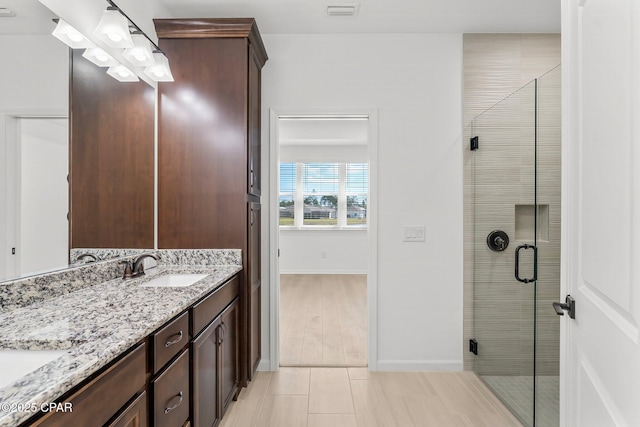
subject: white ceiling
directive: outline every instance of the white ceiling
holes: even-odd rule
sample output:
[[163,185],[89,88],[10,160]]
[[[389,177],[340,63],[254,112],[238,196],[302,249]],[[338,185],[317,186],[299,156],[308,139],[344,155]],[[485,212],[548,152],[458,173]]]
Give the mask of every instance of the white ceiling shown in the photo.
[[9,34],[50,34],[55,27],[55,23],[51,19],[56,17],[52,12],[36,0],[0,0],[0,7],[7,7],[15,12],[15,17],[0,17],[0,34],[8,35]]
[[[326,17],[326,5],[341,2],[318,0],[153,0],[162,2],[174,17],[255,17],[261,32],[265,34],[330,33],[397,33],[442,32],[470,33],[475,32],[542,32],[560,32],[560,0],[360,0],[360,14],[356,17]],[[349,0],[345,3],[358,1]]]
[[[180,17],[255,17],[262,34],[347,33],[392,33],[447,32],[465,33],[476,32],[560,32],[560,0],[361,0],[359,16],[353,17],[326,17],[326,5],[341,2],[320,0],[145,0],[149,11],[165,7],[170,16],[153,16],[157,18]],[[10,7],[17,15],[12,18],[0,18],[0,34],[47,34],[54,28],[51,19],[54,15],[36,0],[0,0],[0,7]],[[155,3],[160,7],[149,7]]]

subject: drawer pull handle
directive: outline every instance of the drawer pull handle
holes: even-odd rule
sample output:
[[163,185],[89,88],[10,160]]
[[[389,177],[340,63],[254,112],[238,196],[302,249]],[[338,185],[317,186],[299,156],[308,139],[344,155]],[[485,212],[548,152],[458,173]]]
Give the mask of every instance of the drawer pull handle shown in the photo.
[[165,348],[169,347],[181,341],[183,337],[183,332],[182,330],[178,332],[180,333],[175,334],[168,338],[170,338],[176,336],[178,337],[173,340],[168,340],[165,344]]
[[173,405],[164,409],[164,413],[167,414],[175,409],[180,406],[183,400],[183,391],[181,391],[174,397],[178,397],[178,402]]

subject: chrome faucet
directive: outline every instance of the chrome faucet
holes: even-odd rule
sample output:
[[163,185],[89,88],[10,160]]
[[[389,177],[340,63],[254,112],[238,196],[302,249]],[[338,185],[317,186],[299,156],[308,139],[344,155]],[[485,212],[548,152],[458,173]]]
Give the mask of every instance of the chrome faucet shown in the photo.
[[120,261],[119,265],[123,265],[125,266],[123,275],[123,279],[128,279],[137,277],[145,274],[144,269],[144,264],[143,262],[145,258],[152,258],[156,260],[156,261],[160,259],[160,256],[156,254],[142,254],[136,258],[132,261],[128,260],[124,261]]
[[139,275],[143,275],[145,274],[144,269],[144,264],[143,262],[145,258],[152,258],[156,260],[157,262],[160,258],[160,256],[156,254],[152,254],[151,253],[147,254],[143,254],[137,257],[133,262],[133,273],[134,277]]
[[76,261],[86,260],[84,259],[87,258],[93,258],[84,262],[95,262],[101,260],[95,254],[89,253],[82,253],[76,257]]

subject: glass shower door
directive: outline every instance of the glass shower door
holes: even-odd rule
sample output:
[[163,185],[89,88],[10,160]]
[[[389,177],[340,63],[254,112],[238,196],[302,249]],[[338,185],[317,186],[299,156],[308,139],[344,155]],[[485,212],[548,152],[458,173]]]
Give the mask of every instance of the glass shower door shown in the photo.
[[537,149],[536,144],[536,82],[532,81],[473,120],[471,133],[478,138],[478,148],[471,153],[471,175],[473,189],[474,241],[473,255],[474,269],[474,326],[478,352],[474,359],[474,370],[525,426],[535,426],[536,282],[535,271],[536,233],[539,210],[537,205],[536,182]]

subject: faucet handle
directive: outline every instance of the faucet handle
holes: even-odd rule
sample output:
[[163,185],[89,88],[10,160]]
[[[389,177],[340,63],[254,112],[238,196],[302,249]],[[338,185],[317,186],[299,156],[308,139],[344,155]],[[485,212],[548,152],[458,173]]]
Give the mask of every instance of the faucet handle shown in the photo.
[[123,275],[122,279],[127,279],[133,277],[133,266],[132,262],[127,260],[123,260],[118,263],[119,265],[123,265],[125,266]]

